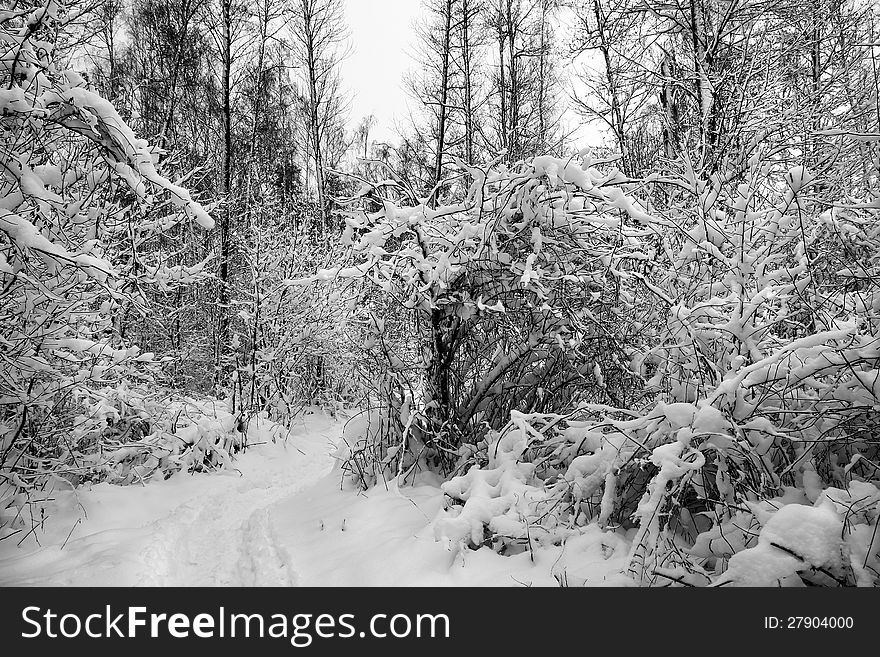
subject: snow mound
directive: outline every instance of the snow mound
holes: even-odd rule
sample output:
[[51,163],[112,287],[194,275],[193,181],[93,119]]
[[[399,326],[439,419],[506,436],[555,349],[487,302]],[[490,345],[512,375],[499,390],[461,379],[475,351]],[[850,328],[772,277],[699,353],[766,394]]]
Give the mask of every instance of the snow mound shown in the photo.
[[812,568],[833,574],[842,568],[844,551],[843,522],[830,503],[813,507],[796,504],[786,505],[770,517],[762,529],[758,539],[758,545],[739,552],[731,557],[727,572],[718,580],[717,584],[734,584],[742,586],[770,586],[800,571]]

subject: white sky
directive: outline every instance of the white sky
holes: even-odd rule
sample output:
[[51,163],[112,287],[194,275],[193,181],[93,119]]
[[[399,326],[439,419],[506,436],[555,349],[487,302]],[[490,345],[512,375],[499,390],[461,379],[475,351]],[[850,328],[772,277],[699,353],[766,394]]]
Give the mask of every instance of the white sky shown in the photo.
[[351,93],[350,127],[354,128],[364,116],[373,113],[376,117],[376,124],[371,132],[370,140],[396,141],[395,120],[401,124],[408,115],[407,105],[408,99],[403,87],[404,74],[412,65],[411,55],[416,45],[413,24],[421,12],[421,0],[347,0],[346,16],[351,37],[351,54],[343,63],[343,84]]
[[[386,141],[395,143],[399,140],[396,125],[405,125],[409,115],[409,105],[413,102],[404,90],[403,82],[404,74],[414,66],[412,57],[419,44],[413,28],[415,23],[422,14],[422,0],[346,0],[346,18],[350,34],[351,52],[342,64],[342,81],[351,98],[349,128],[354,129],[366,115],[373,114],[377,118],[370,135],[370,141]],[[574,141],[579,147],[600,142],[601,138],[596,125],[585,125],[569,110],[565,110],[563,120],[566,130],[575,128]],[[559,101],[567,105],[564,90]]]

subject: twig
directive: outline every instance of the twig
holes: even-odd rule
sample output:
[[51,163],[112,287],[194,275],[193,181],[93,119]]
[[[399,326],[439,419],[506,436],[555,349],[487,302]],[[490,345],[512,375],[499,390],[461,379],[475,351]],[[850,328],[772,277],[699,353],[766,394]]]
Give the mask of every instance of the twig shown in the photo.
[[82,518],[78,518],[76,522],[71,529],[61,547],[60,550],[63,550],[67,543],[73,532],[80,522],[81,522]]

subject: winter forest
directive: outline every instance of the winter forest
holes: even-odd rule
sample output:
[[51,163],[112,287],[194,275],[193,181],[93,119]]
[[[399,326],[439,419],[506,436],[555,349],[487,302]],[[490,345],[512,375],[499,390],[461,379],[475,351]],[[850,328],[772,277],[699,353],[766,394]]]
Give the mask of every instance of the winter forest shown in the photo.
[[377,118],[355,115],[342,66],[358,52],[346,19],[351,0],[0,0],[0,584],[244,585],[741,586],[878,586],[880,573],[880,7],[875,0],[420,0],[402,87],[410,101],[397,115],[394,139],[376,138]]

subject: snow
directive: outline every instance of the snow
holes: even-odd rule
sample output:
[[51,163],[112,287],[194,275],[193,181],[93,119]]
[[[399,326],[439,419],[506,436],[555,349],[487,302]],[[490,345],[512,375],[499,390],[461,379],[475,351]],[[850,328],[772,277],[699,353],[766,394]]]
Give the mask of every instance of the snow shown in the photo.
[[814,178],[803,166],[796,166],[789,171],[786,177],[786,181],[793,193],[798,194],[802,189],[810,184]]
[[817,507],[810,507],[802,505],[787,505],[778,511],[767,523],[761,533],[759,541],[772,543],[791,550],[799,555],[807,562],[818,567],[839,565],[842,540],[842,523],[832,507],[825,505]]
[[843,524],[831,501],[814,506],[788,504],[777,511],[766,521],[759,536],[757,546],[739,552],[731,557],[729,567],[718,583],[731,582],[741,586],[772,586],[777,581],[809,568],[821,568],[833,571],[841,568],[844,542],[842,535]]
[[[192,475],[183,473],[141,486],[115,486],[104,483],[74,490],[56,491],[42,530],[30,533],[23,541],[17,534],[0,542],[0,586],[560,586],[634,585],[623,573],[630,545],[620,535],[592,526],[563,543],[504,557],[486,547],[468,551],[435,539],[436,522],[443,514],[444,496],[438,481],[426,476],[417,485],[402,487],[381,483],[366,492],[343,487],[336,453],[345,423],[317,412],[301,417],[285,442],[282,429],[265,420],[250,422],[248,451],[237,456],[232,469]],[[344,434],[360,431],[364,423],[354,419]]]
[[85,254],[73,254],[46,238],[35,225],[25,218],[13,213],[0,209],[0,230],[4,231],[22,249],[33,249],[52,257],[77,264],[89,275],[99,281],[105,281],[107,277],[114,274],[112,266],[108,261]]
[[56,491],[56,500],[47,508],[46,531],[31,533],[18,548],[15,535],[0,542],[0,585],[126,586],[149,585],[173,586],[254,585],[296,584],[296,576],[286,551],[274,539],[267,508],[317,480],[331,469],[334,460],[328,455],[338,434],[337,422],[316,413],[308,424],[295,427],[287,441],[271,442],[270,426],[253,422],[249,428],[249,443],[259,443],[238,456],[233,469],[211,474],[179,475],[142,486],[119,487],[104,483],[72,491]]
[[364,493],[339,490],[339,477],[330,475],[303,493],[273,507],[271,513],[279,540],[293,553],[304,586],[558,586],[562,576],[572,585],[631,585],[632,581],[620,574],[625,565],[628,546],[619,537],[592,527],[586,534],[571,539],[563,546],[534,551],[534,563],[527,551],[513,556],[501,556],[486,546],[474,551],[451,549],[436,540],[430,523],[441,509],[443,500],[436,485],[429,483],[403,488],[379,485]]

